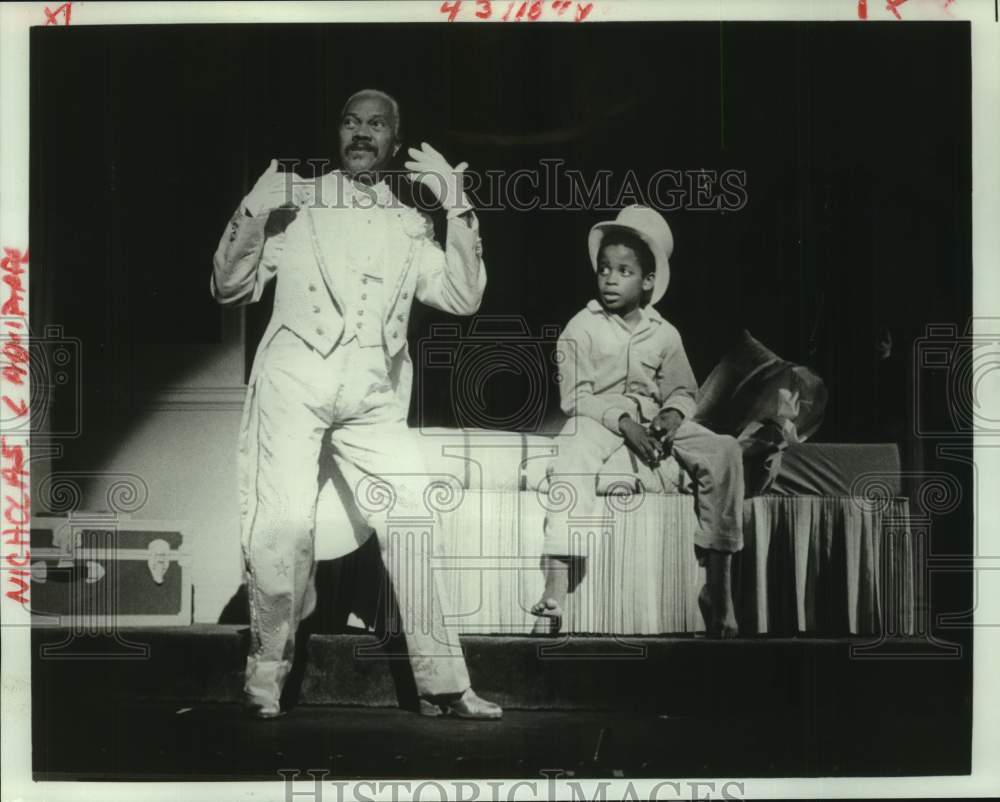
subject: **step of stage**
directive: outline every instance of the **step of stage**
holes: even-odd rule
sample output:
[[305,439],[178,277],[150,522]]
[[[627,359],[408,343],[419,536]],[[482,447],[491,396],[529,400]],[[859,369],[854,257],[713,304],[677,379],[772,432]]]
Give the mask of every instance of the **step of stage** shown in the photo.
[[[884,703],[887,692],[902,699],[943,682],[958,682],[967,662],[958,660],[897,659],[901,654],[939,656],[933,646],[912,639],[891,641],[871,650],[872,640],[746,639],[711,641],[701,638],[580,636],[553,638],[478,635],[461,637],[475,690],[509,709],[622,710],[684,714],[709,710],[793,710],[805,705],[845,705],[846,709]],[[116,635],[81,635],[62,628],[36,628],[33,633],[33,688],[36,702],[57,704],[59,698],[93,694],[135,703],[234,703],[240,700],[248,633],[246,626],[197,625],[173,628],[121,628]],[[298,674],[290,678],[286,703],[387,707],[414,707],[416,696],[409,664],[397,640],[381,645],[373,635],[311,635]]]

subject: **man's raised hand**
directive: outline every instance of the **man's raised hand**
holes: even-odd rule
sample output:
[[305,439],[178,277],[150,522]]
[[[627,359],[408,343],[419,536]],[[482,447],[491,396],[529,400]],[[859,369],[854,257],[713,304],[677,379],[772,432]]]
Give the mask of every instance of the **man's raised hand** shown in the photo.
[[254,186],[244,200],[244,205],[247,211],[254,217],[265,216],[274,210],[283,207],[294,207],[295,205],[289,191],[290,185],[288,174],[279,172],[277,159],[272,159],[267,169],[258,179]]
[[463,190],[463,173],[468,166],[468,162],[462,162],[453,168],[442,155],[427,143],[423,142],[420,149],[408,148],[410,159],[403,164],[410,172],[409,178],[413,181],[421,183],[430,189],[445,210],[462,213],[472,210]]

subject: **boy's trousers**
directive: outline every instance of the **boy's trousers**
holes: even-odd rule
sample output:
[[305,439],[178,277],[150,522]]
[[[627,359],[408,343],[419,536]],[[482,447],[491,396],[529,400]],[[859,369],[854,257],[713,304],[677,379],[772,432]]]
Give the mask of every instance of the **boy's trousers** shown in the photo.
[[274,710],[293,660],[297,626],[315,607],[314,521],[318,495],[319,458],[323,439],[330,430],[337,464],[354,493],[358,509],[377,533],[384,562],[395,591],[417,690],[423,696],[464,691],[470,684],[457,633],[444,627],[447,600],[430,558],[437,550],[434,525],[428,537],[407,535],[406,526],[393,526],[393,522],[429,518],[425,501],[428,479],[419,448],[388,378],[385,351],[380,347],[360,347],[355,340],[324,357],[287,329],[281,329],[258,356],[243,415],[240,444],[241,531],[251,617],[251,647],[246,666],[245,691],[251,704]]
[[[596,495],[597,476],[603,464],[619,449],[625,447],[623,438],[591,418],[576,416],[567,422],[557,440],[558,452],[547,469],[550,496],[544,526],[543,553],[551,555],[584,556],[585,538],[572,537],[573,530],[611,514],[602,497]],[[695,422],[684,420],[678,428],[673,441],[671,454],[693,481],[696,509],[699,525],[694,537],[695,546],[727,552],[737,552],[743,548],[742,514],[744,493],[742,450],[734,437],[717,434]],[[570,493],[575,497],[575,504],[562,503]]]

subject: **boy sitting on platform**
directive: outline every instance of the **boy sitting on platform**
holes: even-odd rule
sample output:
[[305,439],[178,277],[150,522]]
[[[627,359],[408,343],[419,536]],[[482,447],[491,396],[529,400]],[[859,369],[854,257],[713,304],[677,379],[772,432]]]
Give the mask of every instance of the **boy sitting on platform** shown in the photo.
[[[659,213],[647,207],[628,206],[614,220],[594,225],[588,238],[592,264],[597,276],[597,297],[569,321],[558,342],[561,407],[570,417],[558,439],[558,452],[548,467],[550,500],[560,492],[559,484],[569,485],[576,500],[572,518],[601,517],[605,501],[595,495],[595,481],[601,467],[623,444],[654,468],[669,454],[693,478],[699,527],[694,539],[699,562],[706,567],[706,583],[698,598],[708,637],[735,637],[737,628],[730,586],[730,555],[742,548],[743,467],[741,449],[734,437],[719,435],[692,421],[697,386],[677,330],[652,307],[666,292],[673,241],[669,226]],[[585,571],[584,543],[573,537],[568,512],[551,502],[545,518],[542,568],[546,582],[543,597],[531,610],[538,617],[534,633],[559,632],[568,591],[579,583]]]

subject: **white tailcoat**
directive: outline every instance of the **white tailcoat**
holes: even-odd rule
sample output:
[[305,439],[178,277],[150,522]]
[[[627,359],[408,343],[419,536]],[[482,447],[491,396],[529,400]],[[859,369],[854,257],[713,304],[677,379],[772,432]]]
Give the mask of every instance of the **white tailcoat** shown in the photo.
[[[259,345],[249,383],[252,388],[259,356],[279,329],[287,327],[318,352],[329,356],[343,336],[345,303],[339,294],[338,281],[346,269],[344,249],[331,244],[350,237],[359,216],[348,195],[346,204],[316,210],[303,204],[283,231],[267,229],[267,216],[249,217],[242,203],[231,219],[214,256],[210,292],[222,306],[240,305],[259,301],[268,282],[277,277],[272,317]],[[369,266],[382,277],[386,302],[382,328],[390,379],[405,416],[409,407],[412,384],[412,368],[407,341],[407,325],[413,299],[458,316],[477,312],[487,283],[476,217],[449,219],[444,249],[435,241],[429,216],[396,202],[383,186],[379,194],[394,201],[380,211],[387,216],[386,236]],[[320,490],[316,519],[316,559],[329,559],[350,552],[371,533],[354,508],[353,498],[340,496],[331,481]]]

